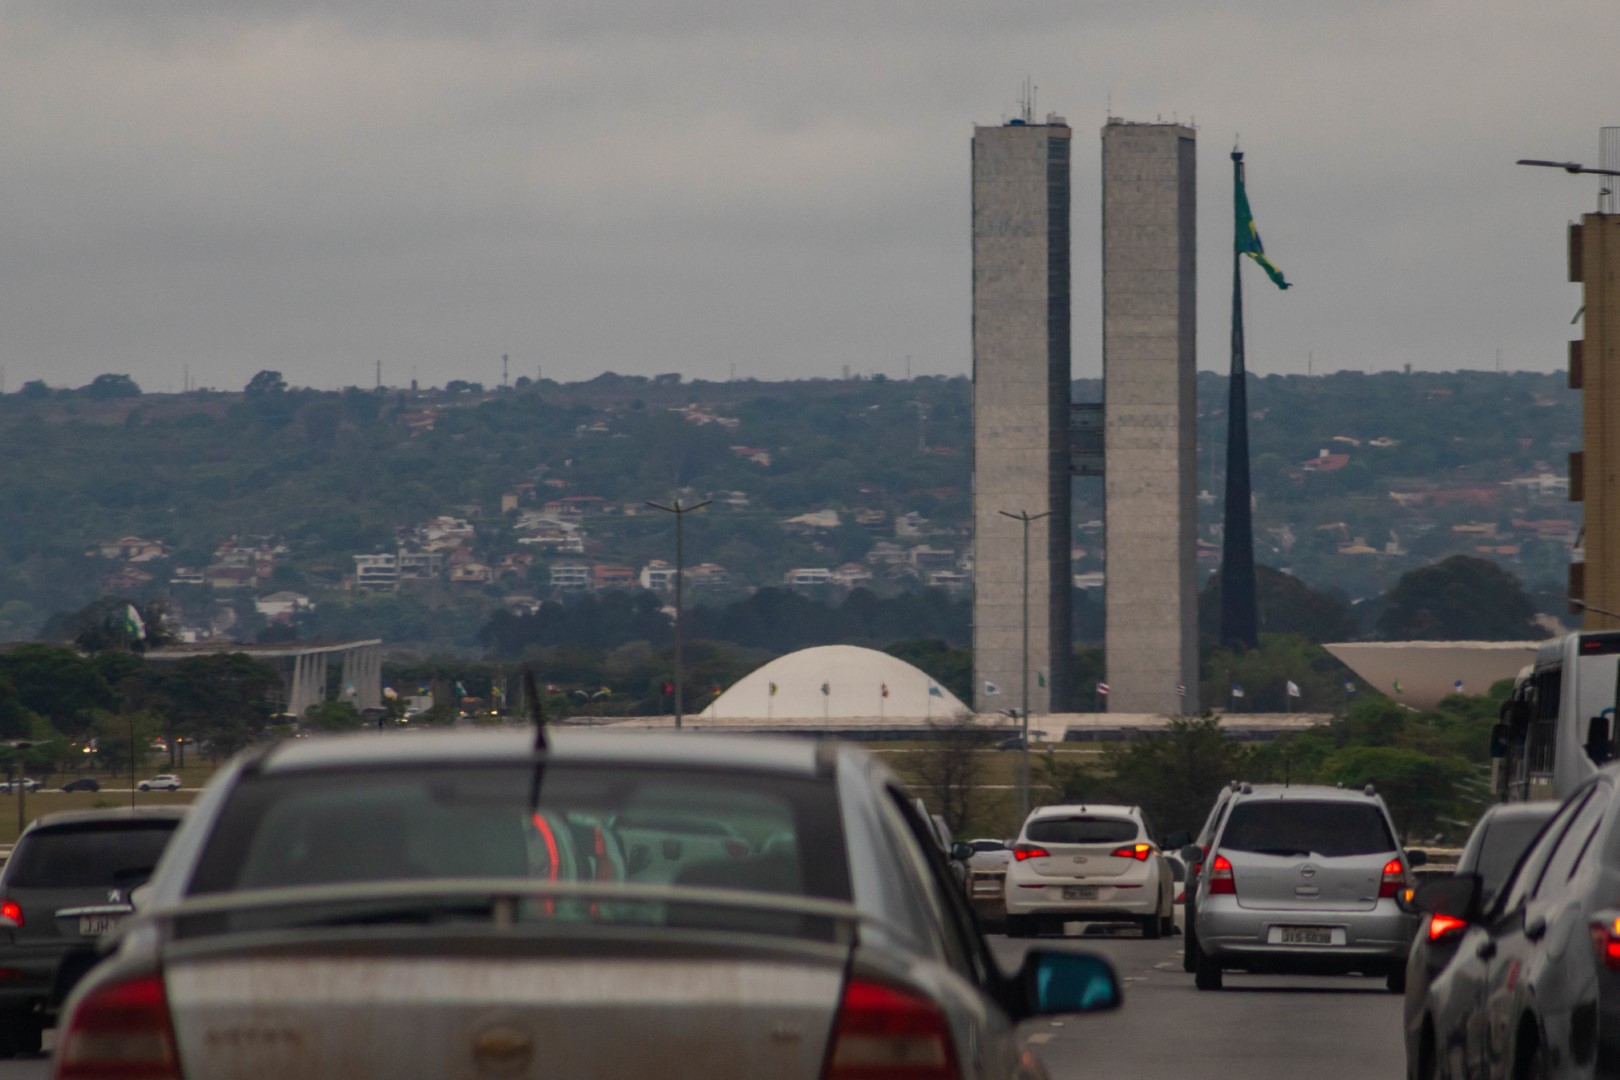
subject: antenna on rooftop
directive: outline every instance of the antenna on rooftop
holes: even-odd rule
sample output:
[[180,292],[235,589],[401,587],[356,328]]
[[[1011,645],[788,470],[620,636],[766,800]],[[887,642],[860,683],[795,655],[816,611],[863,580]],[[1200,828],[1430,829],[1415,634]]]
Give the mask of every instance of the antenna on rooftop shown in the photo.
[[1020,94],[1019,103],[1019,115],[1025,124],[1032,123],[1035,110],[1035,89],[1030,77],[1026,75]]
[[502,384],[503,388],[508,386],[509,382],[508,355],[503,353],[502,358]]
[[381,380],[381,362],[379,357],[375,362],[375,388],[380,390],[382,385]]
[[[1620,127],[1608,126],[1600,129],[1600,167],[1612,173],[1620,173]],[[1606,186],[1600,188],[1598,207],[1598,213],[1616,213],[1615,183],[1611,180]]]

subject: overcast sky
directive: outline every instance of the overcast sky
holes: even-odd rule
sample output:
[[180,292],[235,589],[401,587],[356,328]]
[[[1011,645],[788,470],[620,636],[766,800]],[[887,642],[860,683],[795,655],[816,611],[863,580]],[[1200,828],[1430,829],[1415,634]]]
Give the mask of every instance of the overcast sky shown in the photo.
[[379,359],[385,383],[499,380],[503,352],[518,373],[579,380],[605,371],[772,378],[883,372],[965,374],[969,366],[969,142],[973,125],[1012,116],[1025,74],[1039,84],[1037,111],[1062,113],[1076,129],[1073,267],[1076,377],[1100,371],[1098,131],[1106,118],[1194,120],[1200,131],[1200,367],[1224,368],[1230,282],[1230,146],[1241,133],[1255,214],[1269,254],[1298,287],[1280,295],[1253,269],[1246,277],[1250,370],[1384,368],[1509,367],[1559,367],[1580,293],[1565,280],[1564,223],[1596,205],[1595,179],[1513,166],[1519,156],[1596,161],[1599,126],[1620,123],[1620,15],[1614,0],[1178,0],[1098,3],[1033,0],[692,0],[632,4],[582,0],[308,0],[0,1],[0,357],[9,391],[28,379],[78,386],[101,372],[128,372],[148,390],[179,389],[185,364],[198,384],[234,390],[263,367],[310,386],[370,385]]

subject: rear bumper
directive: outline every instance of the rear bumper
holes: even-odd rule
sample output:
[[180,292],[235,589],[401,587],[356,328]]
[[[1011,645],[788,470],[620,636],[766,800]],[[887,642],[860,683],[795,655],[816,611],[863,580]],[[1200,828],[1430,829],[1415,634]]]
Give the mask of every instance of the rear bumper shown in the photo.
[[[1254,970],[1319,971],[1361,970],[1371,965],[1385,969],[1406,964],[1417,920],[1399,910],[1392,900],[1380,900],[1374,908],[1363,910],[1314,910],[1302,911],[1241,908],[1230,896],[1205,897],[1196,912],[1196,932],[1200,950],[1214,958]],[[1323,946],[1272,944],[1271,932],[1274,927],[1321,927],[1343,931],[1343,944]]]
[[43,1009],[51,1005],[59,968],[64,958],[76,950],[74,945],[32,947],[25,949],[12,948],[0,950],[0,1011]]
[[1137,884],[1133,888],[1096,884],[1096,899],[1065,899],[1063,884],[1020,885],[1009,882],[1005,892],[1005,907],[1008,915],[1071,915],[1077,918],[1094,918],[1102,916],[1144,917],[1158,913],[1160,906],[1159,890],[1154,884]]

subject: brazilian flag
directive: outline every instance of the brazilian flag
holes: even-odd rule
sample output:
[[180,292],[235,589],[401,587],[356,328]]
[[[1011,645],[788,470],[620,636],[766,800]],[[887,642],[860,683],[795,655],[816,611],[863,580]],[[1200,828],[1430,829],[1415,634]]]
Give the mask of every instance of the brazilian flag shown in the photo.
[[1236,178],[1235,189],[1236,233],[1235,242],[1238,254],[1247,254],[1259,264],[1271,280],[1281,289],[1290,288],[1282,273],[1266,256],[1251,211],[1242,174]]

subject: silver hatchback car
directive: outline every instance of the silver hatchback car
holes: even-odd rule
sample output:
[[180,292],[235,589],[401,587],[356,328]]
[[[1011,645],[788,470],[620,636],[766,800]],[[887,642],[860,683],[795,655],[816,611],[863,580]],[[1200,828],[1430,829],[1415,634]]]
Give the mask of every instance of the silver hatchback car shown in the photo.
[[1320,786],[1245,786],[1233,794],[1226,818],[1216,835],[1197,889],[1195,979],[1200,990],[1220,990],[1224,968],[1254,972],[1359,973],[1385,976],[1390,990],[1403,989],[1405,961],[1417,920],[1400,909],[1395,895],[1410,883],[1410,860],[1399,848],[1387,808],[1371,787],[1358,791]]

